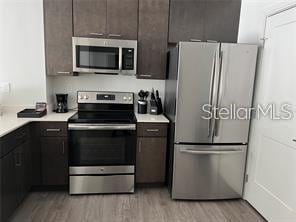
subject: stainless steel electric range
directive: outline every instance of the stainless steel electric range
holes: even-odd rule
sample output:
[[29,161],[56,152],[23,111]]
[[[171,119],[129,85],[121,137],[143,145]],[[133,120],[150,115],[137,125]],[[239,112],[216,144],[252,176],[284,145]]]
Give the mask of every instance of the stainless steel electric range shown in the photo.
[[115,92],[83,92],[81,91],[77,93],[78,108],[78,112],[68,120],[69,142],[69,194],[121,193],[130,193],[134,192],[135,178],[136,145],[136,119],[134,113],[134,102],[133,93]]

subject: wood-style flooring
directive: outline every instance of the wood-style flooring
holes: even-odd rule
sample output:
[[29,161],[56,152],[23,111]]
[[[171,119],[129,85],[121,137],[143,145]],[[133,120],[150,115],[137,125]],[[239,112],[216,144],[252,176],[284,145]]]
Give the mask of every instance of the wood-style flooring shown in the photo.
[[12,222],[44,222],[103,222],[197,222],[261,222],[265,221],[248,203],[242,200],[220,201],[172,201],[166,188],[140,188],[135,194],[113,195],[95,195],[69,196],[67,192],[32,192],[23,202],[11,219]]

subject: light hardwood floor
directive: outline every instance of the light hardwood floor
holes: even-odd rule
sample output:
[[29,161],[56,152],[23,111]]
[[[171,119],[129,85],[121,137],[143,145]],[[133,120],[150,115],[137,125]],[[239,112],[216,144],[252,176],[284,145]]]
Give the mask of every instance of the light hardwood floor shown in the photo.
[[97,195],[69,196],[67,192],[34,192],[30,194],[18,209],[11,219],[12,222],[40,222],[44,221],[49,222],[121,222],[131,222],[261,222],[265,221],[248,203],[242,200],[220,201],[174,201],[170,199],[169,193],[166,188],[140,188],[135,194],[129,195]]

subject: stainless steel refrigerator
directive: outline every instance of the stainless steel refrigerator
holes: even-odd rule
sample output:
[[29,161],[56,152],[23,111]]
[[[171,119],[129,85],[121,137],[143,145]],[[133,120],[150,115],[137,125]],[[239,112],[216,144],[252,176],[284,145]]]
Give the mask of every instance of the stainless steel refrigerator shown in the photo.
[[[169,61],[168,78],[166,82],[165,112],[171,121],[170,129],[169,156],[169,181],[171,189],[172,199],[225,199],[238,198],[242,197],[244,179],[250,120],[234,118],[228,115],[214,117],[214,113],[219,113],[213,109],[229,108],[236,106],[236,108],[247,108],[252,106],[253,91],[257,53],[257,46],[245,44],[194,42],[193,42],[180,42],[177,46],[169,51]],[[240,118],[244,117],[245,109],[239,112]]]

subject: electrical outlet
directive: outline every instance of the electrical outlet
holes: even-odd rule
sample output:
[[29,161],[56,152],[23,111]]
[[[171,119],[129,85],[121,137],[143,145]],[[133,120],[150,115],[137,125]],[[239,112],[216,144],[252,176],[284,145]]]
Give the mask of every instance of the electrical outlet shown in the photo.
[[0,82],[0,92],[5,93],[9,93],[10,91],[10,83],[8,82]]

